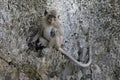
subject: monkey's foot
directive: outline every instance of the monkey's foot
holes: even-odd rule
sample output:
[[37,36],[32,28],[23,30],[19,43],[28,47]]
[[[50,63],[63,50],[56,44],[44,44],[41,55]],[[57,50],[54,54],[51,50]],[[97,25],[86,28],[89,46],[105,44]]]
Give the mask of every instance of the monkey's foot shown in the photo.
[[44,48],[42,51],[43,54],[45,55],[51,52],[51,49],[49,48]]

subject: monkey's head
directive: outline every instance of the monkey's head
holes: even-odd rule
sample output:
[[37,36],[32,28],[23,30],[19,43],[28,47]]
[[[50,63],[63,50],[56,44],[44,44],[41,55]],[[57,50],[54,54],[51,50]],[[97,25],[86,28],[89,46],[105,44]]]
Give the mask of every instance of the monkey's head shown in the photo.
[[57,18],[56,20],[57,17],[57,13],[56,10],[52,10],[48,11],[45,10],[44,15],[46,16],[46,20],[48,24],[52,25],[56,22]]

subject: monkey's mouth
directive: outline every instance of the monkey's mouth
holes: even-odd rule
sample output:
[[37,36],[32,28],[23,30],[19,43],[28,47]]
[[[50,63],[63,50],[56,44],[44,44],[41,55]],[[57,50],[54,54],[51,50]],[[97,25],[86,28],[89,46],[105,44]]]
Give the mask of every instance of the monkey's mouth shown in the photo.
[[50,21],[47,22],[52,25],[54,24],[54,22]]

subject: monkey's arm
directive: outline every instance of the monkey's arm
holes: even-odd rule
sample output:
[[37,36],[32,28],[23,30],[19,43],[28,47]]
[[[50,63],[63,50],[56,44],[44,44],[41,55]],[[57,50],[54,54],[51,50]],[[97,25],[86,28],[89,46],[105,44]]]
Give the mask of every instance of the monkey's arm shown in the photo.
[[60,35],[63,36],[64,30],[62,26],[60,26],[59,29]]
[[68,58],[74,62],[79,66],[84,67],[88,67],[92,62],[92,47],[90,45],[89,50],[89,59],[88,63],[83,63],[76,60],[71,56],[67,53],[61,48],[58,49],[61,53],[62,51],[62,55],[63,54],[68,57]]

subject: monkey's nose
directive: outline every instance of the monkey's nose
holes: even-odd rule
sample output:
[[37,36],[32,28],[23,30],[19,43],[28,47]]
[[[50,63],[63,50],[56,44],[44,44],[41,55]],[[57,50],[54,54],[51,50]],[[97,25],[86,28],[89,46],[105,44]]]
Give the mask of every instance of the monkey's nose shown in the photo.
[[54,22],[54,21],[50,21],[50,22],[53,26]]

